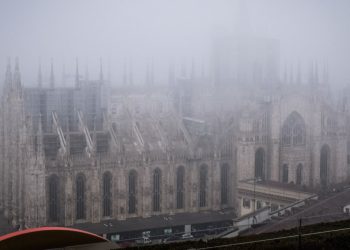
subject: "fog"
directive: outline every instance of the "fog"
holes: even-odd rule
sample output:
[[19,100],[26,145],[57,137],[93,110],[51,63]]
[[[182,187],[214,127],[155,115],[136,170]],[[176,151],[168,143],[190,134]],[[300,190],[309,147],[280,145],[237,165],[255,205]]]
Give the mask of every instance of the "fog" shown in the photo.
[[106,0],[102,1],[82,0],[34,0],[30,1],[10,0],[0,0],[0,35],[1,39],[0,54],[0,76],[4,79],[5,66],[7,57],[19,56],[24,85],[35,84],[39,61],[41,62],[44,74],[44,80],[48,78],[51,57],[54,62],[55,74],[59,80],[64,66],[67,73],[73,73],[76,57],[83,72],[88,68],[90,78],[97,78],[100,59],[101,57],[105,72],[109,71],[110,76],[115,85],[120,82],[124,64],[132,65],[136,84],[143,84],[146,65],[153,61],[156,75],[156,82],[161,85],[166,79],[166,72],[170,63],[175,63],[179,68],[182,63],[189,67],[192,59],[198,69],[204,68],[206,73],[210,75],[210,58],[212,41],[217,37],[239,32],[261,37],[277,39],[280,43],[281,75],[284,68],[292,68],[299,63],[306,68],[312,60],[320,64],[329,63],[331,83],[335,86],[343,86],[350,83],[349,68],[350,52],[349,48],[350,40],[350,2],[346,0],[284,0],[250,0],[244,1],[222,0],[143,0]]
[[[303,226],[350,218],[350,0],[24,0],[0,0],[0,93],[2,97],[0,110],[0,232],[0,249],[21,249],[16,245],[28,246],[24,240],[8,238],[15,246],[2,241],[1,235],[21,229],[47,226],[58,232],[57,226],[67,226],[98,234],[122,246],[165,243],[196,239],[191,247],[215,246],[209,239],[294,229],[279,238],[265,240],[278,248],[278,244],[298,239],[301,250],[301,237],[328,233],[348,230],[346,221],[343,228],[307,228]],[[47,236],[50,248],[63,247],[65,238]],[[23,234],[32,244],[42,241]]]

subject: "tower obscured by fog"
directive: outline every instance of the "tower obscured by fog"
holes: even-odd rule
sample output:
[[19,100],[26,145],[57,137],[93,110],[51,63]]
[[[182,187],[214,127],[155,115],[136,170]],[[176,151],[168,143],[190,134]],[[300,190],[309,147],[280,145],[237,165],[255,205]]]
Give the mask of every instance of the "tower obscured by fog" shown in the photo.
[[228,86],[233,84],[236,85],[248,84],[252,86],[265,86],[275,84],[279,81],[279,44],[278,40],[254,37],[248,34],[238,34],[235,35],[216,38],[213,43],[212,66],[213,67],[214,81],[218,88]]

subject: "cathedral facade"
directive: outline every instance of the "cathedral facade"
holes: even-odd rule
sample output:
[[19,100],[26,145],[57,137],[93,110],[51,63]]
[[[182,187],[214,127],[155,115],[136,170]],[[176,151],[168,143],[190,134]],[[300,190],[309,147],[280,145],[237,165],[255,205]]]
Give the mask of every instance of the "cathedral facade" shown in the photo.
[[27,227],[50,225],[70,226],[87,222],[95,223],[111,219],[124,220],[135,217],[145,218],[163,214],[192,213],[225,209],[234,209],[239,216],[237,185],[240,180],[276,181],[320,190],[348,180],[349,138],[349,125],[346,96],[338,106],[332,103],[326,76],[322,81],[318,79],[318,72],[312,72],[308,84],[297,80],[288,83],[274,82],[269,85],[251,85],[237,84],[216,86],[208,79],[194,76],[171,79],[169,86],[148,85],[144,88],[128,85],[113,87],[103,77],[102,70],[98,80],[81,79],[77,68],[75,87],[61,87],[57,86],[52,70],[49,84],[43,87],[40,72],[37,87],[24,87],[21,82],[19,66],[17,61],[13,74],[9,63],[6,73],[1,109],[1,208],[11,223]]
[[259,105],[243,115],[239,125],[240,134],[237,145],[237,162],[239,179],[245,179],[254,176],[262,180],[271,180],[318,188],[326,188],[332,184],[347,181],[348,165],[347,159],[348,151],[347,145],[348,137],[346,113],[342,112],[330,104],[327,96],[319,92],[318,86],[298,86],[296,91],[292,88],[287,86],[284,90],[280,90],[278,94],[270,96]]
[[108,87],[101,72],[100,80],[92,81],[79,79],[78,68],[75,86],[68,88],[56,87],[53,70],[47,87],[42,86],[40,72],[37,87],[27,88],[22,86],[18,62],[17,61],[13,75],[10,63],[7,68],[1,110],[1,205],[6,217],[14,224],[29,227],[48,225],[60,225],[69,226],[80,223],[89,222],[94,223],[110,219],[123,220],[134,217],[149,217],[154,215],[217,210],[234,207],[235,177],[236,173],[232,156],[232,143],[219,133],[209,133],[202,123],[195,120],[189,120],[192,131],[187,128],[184,121],[173,108],[173,104],[164,93],[135,91],[131,88],[114,90]]

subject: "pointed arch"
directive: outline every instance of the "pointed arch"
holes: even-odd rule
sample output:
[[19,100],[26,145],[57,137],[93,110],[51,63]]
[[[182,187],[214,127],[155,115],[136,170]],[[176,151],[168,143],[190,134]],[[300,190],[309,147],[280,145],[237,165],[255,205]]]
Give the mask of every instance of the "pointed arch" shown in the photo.
[[200,167],[199,180],[199,206],[202,207],[206,207],[207,205],[207,197],[208,179],[208,167],[206,164],[202,164]]
[[298,146],[303,145],[305,144],[306,132],[306,127],[304,119],[302,118],[300,114],[295,111],[293,111],[287,118],[283,124],[282,131],[282,146]]
[[296,171],[296,183],[297,185],[301,185],[303,180],[303,176],[302,174],[303,170],[303,166],[300,162],[300,164],[298,164]]
[[158,212],[161,211],[161,205],[160,207],[161,199],[161,170],[158,168],[156,168],[153,173],[153,210],[154,212]]
[[176,208],[179,209],[183,209],[184,207],[184,186],[185,170],[183,166],[179,166],[177,169],[176,174]]
[[137,173],[135,170],[131,170],[129,173],[128,178],[128,213],[131,214],[136,213],[137,195]]
[[59,185],[59,179],[57,175],[54,174],[50,176],[48,180],[48,192],[49,198],[48,196],[49,203],[49,207],[48,216],[49,222],[58,222],[59,218],[59,200],[60,196]]
[[282,169],[282,182],[284,183],[288,183],[289,179],[289,169],[288,164],[283,164]]
[[103,195],[103,216],[111,216],[112,206],[112,176],[110,172],[108,171],[103,174]]
[[86,186],[86,179],[84,174],[81,173],[77,175],[76,180],[76,219],[85,219],[86,217]]
[[255,155],[255,178],[259,178],[262,180],[266,179],[265,178],[265,152],[263,148],[260,148],[256,150]]
[[330,159],[330,149],[328,145],[326,144],[322,146],[320,153],[320,183],[322,188],[326,188],[328,184],[329,180]]

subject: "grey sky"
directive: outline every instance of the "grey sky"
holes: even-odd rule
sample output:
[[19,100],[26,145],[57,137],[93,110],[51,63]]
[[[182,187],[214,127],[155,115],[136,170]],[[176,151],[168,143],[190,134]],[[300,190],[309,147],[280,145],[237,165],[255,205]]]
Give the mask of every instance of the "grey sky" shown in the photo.
[[[110,61],[112,80],[119,80],[125,59],[132,61],[134,70],[139,80],[144,76],[144,64],[153,59],[157,71],[164,73],[170,60],[180,63],[184,61],[188,63],[194,57],[199,68],[202,61],[207,65],[210,54],[210,47],[213,36],[234,30],[238,3],[234,0],[106,0],[0,0],[0,76],[3,78],[7,56],[19,56],[25,84],[32,84],[36,79],[38,61],[40,57],[44,72],[48,73],[50,58],[54,57],[56,76],[60,79],[63,61],[67,70],[74,71],[74,59],[78,56],[83,73],[87,64],[92,78],[97,76],[99,58],[102,57],[105,66]],[[311,60],[317,60],[321,63],[327,60],[330,66],[332,79],[339,85],[350,84],[350,1],[345,0],[244,0],[247,18],[251,32],[255,35],[279,39],[281,44],[281,63],[296,64],[298,60],[305,65]],[[164,79],[158,76],[158,81]]]

